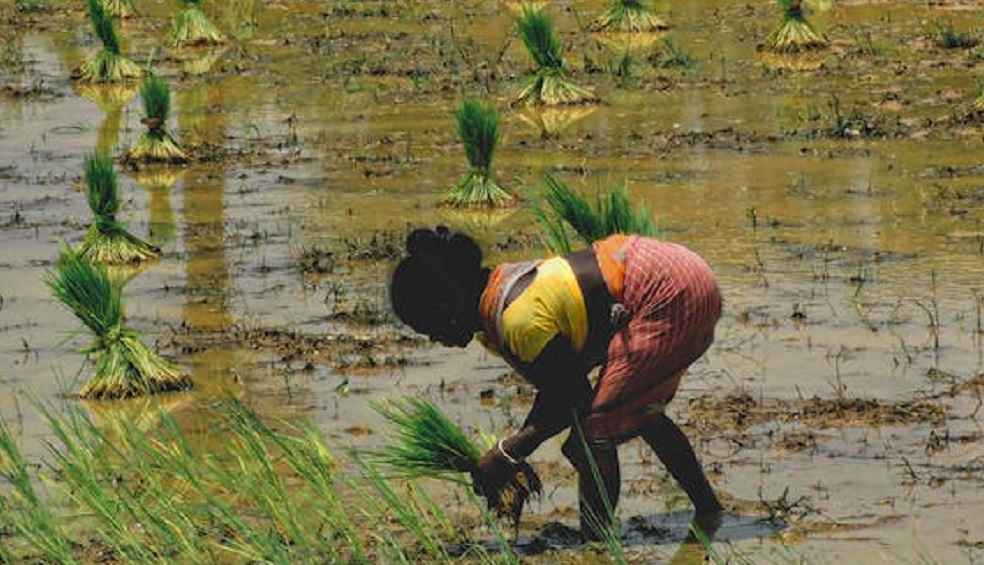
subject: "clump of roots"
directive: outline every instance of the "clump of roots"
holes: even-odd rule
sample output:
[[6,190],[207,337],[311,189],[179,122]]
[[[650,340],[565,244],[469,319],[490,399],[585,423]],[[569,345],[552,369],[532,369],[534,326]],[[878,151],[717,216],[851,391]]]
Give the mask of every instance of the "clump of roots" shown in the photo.
[[107,14],[115,18],[126,18],[131,16],[133,11],[132,0],[101,0],[102,5]]
[[191,46],[214,45],[223,43],[227,40],[224,35],[208,18],[202,9],[203,0],[184,0],[185,8],[173,19],[170,37],[173,46]]
[[151,350],[142,342],[138,333],[124,326],[121,288],[109,275],[105,266],[91,263],[80,254],[64,247],[54,270],[46,274],[45,281],[58,301],[75,314],[93,335],[96,341],[83,352],[93,357],[95,374],[80,392],[80,397],[92,399],[114,399],[141,396],[161,392],[191,388],[191,380],[172,364]]
[[128,154],[128,159],[136,161],[163,163],[183,163],[187,161],[187,156],[176,140],[167,129],[167,122],[170,112],[170,91],[168,83],[163,79],[155,75],[150,75],[142,84],[140,92],[145,112],[145,117],[143,122],[148,128]]
[[631,33],[664,31],[669,27],[664,20],[653,14],[643,0],[613,0],[607,11],[592,24],[591,30],[598,32],[627,32]]
[[802,4],[802,0],[778,0],[779,5],[783,12],[782,20],[778,28],[767,37],[762,47],[766,50],[777,53],[796,53],[824,48],[828,46],[828,41],[824,35],[817,30],[807,21]]
[[456,207],[501,207],[515,203],[515,198],[496,183],[492,176],[491,167],[494,154],[499,138],[498,128],[500,116],[494,107],[476,100],[469,99],[464,101],[456,113],[457,131],[463,143],[471,170],[450,192],[445,200],[446,204]]
[[87,232],[78,250],[80,256],[89,261],[112,265],[132,264],[158,258],[160,254],[159,249],[129,233],[126,229],[115,217],[121,206],[117,179],[111,157],[104,153],[97,153],[86,160],[85,180],[87,187],[87,199],[94,216],[94,222]]
[[76,74],[78,79],[85,82],[106,83],[121,82],[130,79],[139,78],[143,73],[141,68],[121,54],[118,37],[113,25],[111,17],[107,14],[100,0],[88,0],[88,12],[96,34],[99,38],[103,45],[102,49],[78,68]]
[[592,103],[598,101],[598,97],[591,92],[570,82],[564,69],[562,54],[563,49],[555,32],[552,21],[542,9],[525,6],[517,22],[518,31],[531,58],[538,67],[517,97],[515,104],[540,105],[559,105]]

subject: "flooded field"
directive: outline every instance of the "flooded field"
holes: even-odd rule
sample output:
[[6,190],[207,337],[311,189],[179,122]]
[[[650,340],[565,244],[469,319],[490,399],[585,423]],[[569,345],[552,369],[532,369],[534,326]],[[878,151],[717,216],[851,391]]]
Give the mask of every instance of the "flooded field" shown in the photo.
[[[215,405],[234,396],[269,422],[313,422],[344,466],[346,449],[380,445],[386,427],[369,402],[408,395],[430,398],[465,426],[503,434],[522,423],[534,390],[477,344],[458,351],[433,345],[394,320],[385,286],[411,227],[444,223],[479,238],[490,263],[544,255],[530,207],[545,171],[584,189],[626,182],[633,197],[653,210],[666,238],[695,249],[714,268],[726,299],[713,348],[691,369],[668,412],[689,434],[729,512],[714,547],[759,562],[975,563],[984,560],[984,156],[984,112],[975,105],[984,71],[984,47],[947,48],[938,41],[942,24],[976,35],[984,8],[971,0],[838,2],[810,18],[832,40],[829,49],[793,59],[764,55],[756,48],[777,23],[778,9],[768,1],[680,0],[655,4],[670,31],[620,47],[584,28],[607,4],[600,0],[550,1],[574,78],[600,96],[602,104],[541,111],[509,107],[530,66],[513,28],[514,3],[496,0],[206,2],[206,11],[232,40],[221,48],[173,49],[162,41],[175,6],[137,0],[138,15],[119,26],[128,53],[169,80],[173,94],[172,126],[190,151],[188,165],[163,168],[120,164],[124,219],[130,230],[163,249],[163,258],[136,273],[125,289],[127,319],[158,350],[192,375],[194,390],[129,401],[82,401],[74,397],[86,373],[77,320],[53,300],[41,277],[54,266],[60,242],[79,243],[91,220],[82,186],[83,158],[98,147],[120,156],[144,133],[137,84],[112,91],[80,87],[70,75],[96,44],[80,2],[54,2],[53,12],[24,12],[21,1],[0,3],[0,413],[30,461],[44,461],[55,436],[32,400],[64,410],[78,405],[97,422],[166,410],[200,448],[221,450],[225,439],[215,427]],[[687,534],[691,505],[646,446],[638,441],[622,447],[623,497],[619,507],[626,558],[634,563],[670,560]],[[460,211],[439,206],[446,192],[468,168],[451,117],[463,94],[487,97],[502,111],[502,138],[494,166],[499,183],[526,200],[503,212]],[[536,562],[594,563],[606,557],[569,541],[577,522],[576,478],[553,439],[531,458],[544,480],[544,497],[525,514],[516,544],[521,558]],[[437,501],[458,504],[443,484],[423,484]],[[685,548],[675,562],[702,562]]]

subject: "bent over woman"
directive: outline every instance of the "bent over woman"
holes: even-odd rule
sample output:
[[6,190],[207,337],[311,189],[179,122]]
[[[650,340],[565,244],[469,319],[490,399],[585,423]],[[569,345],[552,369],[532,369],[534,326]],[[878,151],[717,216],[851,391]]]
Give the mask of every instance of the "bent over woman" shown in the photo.
[[[687,368],[710,347],[721,311],[721,297],[712,271],[701,258],[683,246],[641,236],[615,235],[563,257],[500,265],[491,270],[482,266],[482,253],[472,238],[442,227],[412,231],[407,240],[408,257],[399,264],[391,280],[391,299],[396,315],[413,329],[445,345],[464,347],[477,335],[487,348],[498,354],[537,389],[536,399],[521,429],[489,450],[482,458],[474,480],[491,501],[516,472],[519,464],[546,440],[571,427],[562,452],[578,472],[582,534],[588,539],[599,539],[619,498],[620,478],[617,445],[642,436],[689,497],[696,509],[695,525],[711,535],[718,526],[722,509],[687,438],[665,412]],[[600,365],[597,383],[592,388],[587,374]],[[592,458],[601,480],[595,480]]]

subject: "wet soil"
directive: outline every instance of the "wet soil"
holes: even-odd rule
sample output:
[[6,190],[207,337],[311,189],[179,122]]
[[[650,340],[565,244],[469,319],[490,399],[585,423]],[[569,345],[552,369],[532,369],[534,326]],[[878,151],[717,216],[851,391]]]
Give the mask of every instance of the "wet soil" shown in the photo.
[[[312,418],[338,449],[378,444],[386,437],[369,401],[409,394],[429,396],[468,427],[503,433],[521,423],[533,391],[477,346],[451,351],[433,346],[397,324],[386,305],[386,282],[409,226],[445,223],[476,235],[492,263],[540,256],[539,233],[526,205],[501,213],[467,213],[438,207],[444,193],[467,168],[450,119],[461,94],[490,97],[503,111],[503,137],[493,170],[502,184],[530,202],[540,173],[548,170],[585,189],[622,182],[654,212],[667,237],[695,249],[716,269],[727,304],[714,347],[692,369],[668,414],[685,426],[729,510],[719,547],[765,561],[782,555],[822,562],[972,561],[981,557],[984,461],[982,434],[984,266],[984,114],[974,108],[984,57],[980,48],[944,49],[935,42],[933,22],[950,20],[958,30],[974,30],[984,12],[975,2],[844,2],[811,17],[831,37],[832,47],[809,60],[764,58],[755,48],[776,23],[770,3],[685,0],[657,7],[673,27],[667,36],[697,63],[691,67],[670,63],[659,38],[630,45],[630,71],[616,73],[625,52],[581,30],[603,7],[601,0],[578,0],[554,6],[573,80],[601,95],[603,105],[541,113],[508,107],[530,67],[502,2],[215,2],[210,13],[235,40],[225,50],[161,50],[172,6],[152,3],[123,25],[124,45],[135,61],[154,60],[174,89],[173,129],[192,150],[192,163],[171,170],[122,166],[125,222],[165,250],[163,260],[135,275],[126,289],[128,319],[157,347],[192,373],[197,388],[165,404],[187,430],[207,436],[212,402],[231,393],[272,419]],[[62,241],[78,242],[90,220],[80,188],[81,158],[97,146],[122,155],[142,132],[137,91],[112,96],[84,91],[72,83],[70,73],[96,45],[77,5],[35,15],[1,5],[0,22],[0,410],[33,458],[43,455],[47,429],[23,395],[66,404],[84,372],[76,321],[52,302],[40,280]],[[623,446],[623,536],[631,561],[670,559],[686,533],[690,505],[641,441]],[[571,563],[600,561],[601,552],[578,544],[574,477],[553,440],[532,458],[546,482],[545,497],[527,513],[517,544],[526,560]],[[108,403],[92,413],[132,412],[133,406]],[[676,562],[700,562],[684,548]]]

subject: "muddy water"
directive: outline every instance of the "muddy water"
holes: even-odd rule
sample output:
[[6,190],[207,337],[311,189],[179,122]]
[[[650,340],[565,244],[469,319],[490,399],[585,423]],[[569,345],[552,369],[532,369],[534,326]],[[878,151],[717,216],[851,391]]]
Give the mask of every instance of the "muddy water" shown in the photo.
[[[500,431],[521,422],[530,392],[506,376],[506,366],[476,348],[452,352],[416,341],[386,313],[385,286],[391,244],[411,225],[445,222],[476,234],[495,261],[536,255],[535,230],[526,209],[491,215],[456,213],[435,207],[445,190],[466,168],[449,119],[459,92],[491,95],[504,110],[503,140],[494,169],[504,185],[530,197],[539,171],[550,170],[585,188],[622,182],[653,210],[668,238],[699,251],[716,270],[728,303],[716,345],[693,369],[670,413],[689,426],[714,481],[734,511],[720,537],[759,560],[789,553],[820,561],[967,560],[981,544],[981,417],[972,394],[942,394],[984,369],[974,290],[984,286],[984,204],[980,117],[967,117],[980,65],[967,50],[940,51],[926,38],[934,20],[946,17],[965,30],[983,14],[971,4],[852,3],[814,17],[835,42],[819,71],[792,72],[766,67],[754,47],[775,22],[771,5],[685,0],[666,8],[673,40],[698,61],[692,70],[654,69],[639,47],[632,78],[621,84],[602,69],[618,55],[576,28],[600,10],[601,1],[575,1],[555,8],[579,81],[598,90],[606,105],[544,116],[505,109],[528,64],[517,40],[504,48],[510,13],[491,0],[449,8],[441,1],[380,9],[383,3],[232,3],[214,16],[239,39],[234,47],[214,52],[168,53],[159,66],[175,87],[173,125],[200,159],[182,170],[125,172],[122,177],[128,226],[165,248],[165,258],[136,275],[126,289],[128,320],[194,376],[197,390],[158,402],[208,442],[212,402],[235,394],[271,418],[313,418],[338,447],[380,442],[379,424],[367,401],[402,394],[427,394],[469,425]],[[79,92],[68,75],[93,45],[79,13],[67,12],[51,24],[3,25],[18,41],[4,53],[3,84],[35,87],[27,96],[0,93],[0,415],[14,425],[30,455],[41,456],[47,431],[27,397],[64,406],[84,374],[75,323],[38,282],[63,241],[77,242],[90,219],[79,184],[82,157],[94,148],[127,147],[141,134],[136,93]],[[743,430],[700,428],[687,408],[695,398],[727,399],[742,395],[791,403],[816,397],[902,402],[929,396],[948,411],[944,421],[855,426],[832,415],[819,426],[774,419]],[[635,442],[622,449],[625,486],[621,512],[631,557],[671,556],[686,527],[688,505],[650,453]],[[547,498],[527,519],[522,546],[532,552],[546,523],[576,524],[571,475],[552,441],[534,459],[547,473]],[[124,26],[128,49],[142,62],[158,47],[169,11],[155,4]],[[860,110],[879,131],[829,136],[834,96],[844,113]],[[96,417],[147,410],[144,404],[86,404]],[[320,274],[301,272],[302,258],[314,249],[322,251]],[[855,55],[860,32],[870,32],[877,54]],[[479,391],[493,389],[494,403],[480,404]],[[550,140],[540,136],[546,124],[560,129]],[[572,549],[564,559],[588,559]]]

